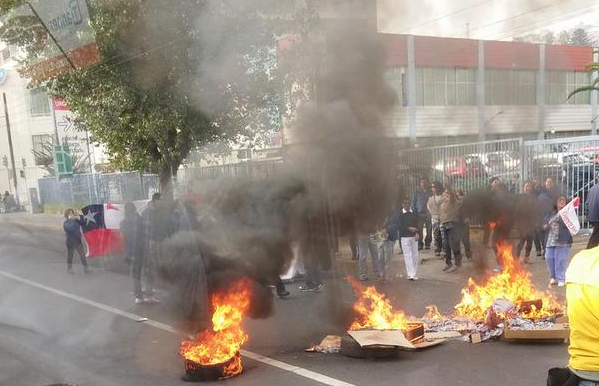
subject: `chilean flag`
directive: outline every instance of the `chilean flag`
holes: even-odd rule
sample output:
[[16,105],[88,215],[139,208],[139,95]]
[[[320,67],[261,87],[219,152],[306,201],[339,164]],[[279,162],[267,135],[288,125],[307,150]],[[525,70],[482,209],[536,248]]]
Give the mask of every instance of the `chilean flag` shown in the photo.
[[[82,228],[84,237],[88,247],[88,257],[92,257],[103,256],[124,251],[125,245],[123,237],[120,231],[120,224],[124,217],[124,205],[120,204],[112,204],[93,204],[82,208]],[[140,213],[147,207],[148,200],[133,202]]]

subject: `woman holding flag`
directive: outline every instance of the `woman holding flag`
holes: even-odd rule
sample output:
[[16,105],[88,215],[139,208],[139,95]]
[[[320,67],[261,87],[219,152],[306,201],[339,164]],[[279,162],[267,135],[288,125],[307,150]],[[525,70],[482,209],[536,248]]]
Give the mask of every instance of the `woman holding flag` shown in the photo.
[[568,257],[572,243],[572,238],[571,231],[564,221],[563,216],[569,216],[565,210],[567,200],[564,195],[560,195],[557,199],[554,209],[549,216],[545,217],[545,223],[543,228],[547,231],[546,254],[545,253],[546,262],[550,275],[550,285],[556,284],[560,287],[565,286],[565,274],[568,263]]

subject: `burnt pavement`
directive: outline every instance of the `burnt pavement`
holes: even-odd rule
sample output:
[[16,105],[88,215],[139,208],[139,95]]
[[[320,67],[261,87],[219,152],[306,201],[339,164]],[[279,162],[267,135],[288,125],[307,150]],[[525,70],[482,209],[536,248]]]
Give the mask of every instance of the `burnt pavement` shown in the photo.
[[[126,266],[117,260],[91,259],[92,273],[84,276],[80,265],[75,264],[75,275],[69,275],[66,270],[64,244],[60,216],[5,214],[0,221],[0,385],[46,385],[56,383],[85,385],[183,385],[183,361],[178,354],[179,343],[187,336],[166,292],[159,293],[162,303],[154,306],[133,304],[133,281],[126,274]],[[566,345],[553,343],[537,344],[491,341],[475,344],[454,340],[419,352],[404,352],[396,359],[377,360],[348,358],[338,354],[307,353],[304,349],[330,334],[343,335],[354,295],[344,277],[358,270],[343,245],[343,252],[334,258],[333,269],[327,275],[325,291],[319,293],[299,292],[296,283],[287,284],[292,297],[276,300],[274,316],[263,320],[246,319],[245,326],[250,338],[243,351],[244,374],[221,383],[245,385],[397,385],[435,384],[456,385],[522,385],[545,384],[547,369],[565,365],[568,357]],[[450,313],[469,277],[481,278],[492,265],[491,251],[477,248],[472,261],[466,261],[461,272],[448,274],[442,272],[443,262],[423,250],[418,282],[406,281],[401,255],[394,255],[397,277],[389,283],[377,284],[378,290],[387,294],[395,306],[410,315],[423,316],[427,305],[436,304],[443,313]],[[538,288],[545,288],[548,280],[544,261],[537,258],[529,267]],[[576,238],[571,255],[585,246],[586,238]],[[555,288],[556,296],[563,298],[564,288]]]

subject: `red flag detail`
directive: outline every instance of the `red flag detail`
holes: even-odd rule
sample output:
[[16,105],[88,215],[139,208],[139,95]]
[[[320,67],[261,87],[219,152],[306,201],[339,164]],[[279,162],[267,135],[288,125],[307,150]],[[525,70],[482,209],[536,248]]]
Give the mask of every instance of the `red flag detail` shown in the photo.
[[106,256],[106,255],[120,252],[124,250],[124,241],[122,235],[118,230],[110,229],[96,229],[83,233],[88,246],[88,257]]

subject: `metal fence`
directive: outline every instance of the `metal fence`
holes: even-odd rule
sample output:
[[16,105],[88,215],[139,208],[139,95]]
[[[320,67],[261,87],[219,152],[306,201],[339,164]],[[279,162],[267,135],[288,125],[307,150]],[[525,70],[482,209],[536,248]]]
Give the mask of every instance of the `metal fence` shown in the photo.
[[589,227],[585,217],[588,212],[586,201],[589,189],[595,184],[599,169],[599,138],[595,136],[525,141],[520,138],[455,145],[405,150],[401,151],[398,158],[398,176],[401,184],[411,193],[417,189],[420,179],[424,178],[430,181],[447,181],[455,188],[467,191],[485,188],[492,177],[499,177],[513,193],[520,193],[523,181],[536,179],[542,183],[548,178],[552,178],[560,190],[569,198],[579,197],[581,201],[580,218],[583,227]]
[[47,178],[38,180],[40,201],[43,204],[59,204],[63,205],[74,204],[109,203],[120,203],[149,198],[153,192],[158,191],[159,185],[157,175],[145,175],[135,172],[127,172],[125,173],[97,174],[75,174],[72,178],[58,181],[54,178]]

